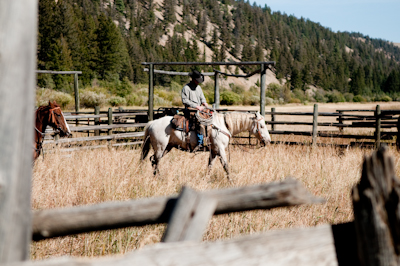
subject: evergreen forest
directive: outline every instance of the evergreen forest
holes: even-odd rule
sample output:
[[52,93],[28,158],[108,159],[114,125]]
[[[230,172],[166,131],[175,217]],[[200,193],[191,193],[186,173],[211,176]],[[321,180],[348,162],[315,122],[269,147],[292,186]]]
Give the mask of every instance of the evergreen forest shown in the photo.
[[[80,88],[91,87],[96,83],[113,87],[112,92],[116,97],[125,97],[133,92],[131,87],[137,84],[148,84],[148,74],[144,72],[141,62],[205,61],[205,50],[199,48],[198,42],[204,43],[213,52],[212,61],[227,61],[228,55],[242,61],[277,61],[273,71],[278,79],[287,81],[284,86],[289,92],[303,93],[311,84],[323,92],[314,97],[316,101],[335,101],[363,99],[400,99],[400,48],[382,39],[373,39],[360,33],[335,32],[312,21],[278,12],[272,12],[268,6],[261,7],[242,0],[57,0],[39,0],[39,16],[37,62],[39,70],[78,70],[83,72],[79,77]],[[73,77],[66,75],[47,75],[39,74],[37,87],[54,89],[66,93],[72,93]],[[156,75],[155,85],[173,87],[187,81],[187,77],[160,75]],[[189,67],[175,66],[163,70],[190,71]],[[241,68],[246,73],[252,72],[253,68]],[[164,36],[169,36],[164,44],[159,41]],[[210,71],[210,68],[204,67],[200,71]],[[209,25],[215,25],[209,31]]]

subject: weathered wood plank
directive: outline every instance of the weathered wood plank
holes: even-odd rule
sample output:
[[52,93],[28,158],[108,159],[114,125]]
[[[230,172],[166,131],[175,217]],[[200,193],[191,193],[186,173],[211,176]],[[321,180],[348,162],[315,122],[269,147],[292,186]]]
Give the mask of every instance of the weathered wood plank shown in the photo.
[[82,126],[74,127],[70,126],[70,130],[73,132],[87,131],[90,130],[105,130],[119,128],[128,128],[145,127],[146,125],[146,123],[140,123],[132,124],[134,123],[130,124],[116,124],[108,125],[90,126]]
[[[166,223],[170,216],[171,211],[176,203],[176,197],[161,197],[157,198],[134,200],[122,202],[109,202],[90,206],[86,206],[38,211],[34,211],[33,216],[33,239],[35,240],[72,234],[99,230],[119,228],[130,226],[139,226],[147,224]],[[206,191],[204,195],[214,197],[217,201],[217,206],[215,214],[220,214],[232,212],[259,209],[268,209],[286,206],[292,206],[303,204],[322,203],[323,199],[314,197],[308,193],[301,183],[293,179],[287,179],[282,182],[275,182],[267,184],[238,188]]]
[[110,257],[98,259],[92,259],[64,258],[7,265],[8,266],[37,266],[44,265],[49,266],[56,265],[69,266],[76,265],[83,266],[128,265],[165,266],[169,265],[184,266],[189,265],[194,266],[198,265],[239,266],[245,265],[276,266],[291,266],[295,265],[300,266],[310,266],[314,265],[323,266],[333,266],[338,264],[335,252],[334,238],[332,234],[332,229],[330,225],[322,225],[322,226],[298,229],[291,229],[271,231],[260,234],[256,234],[223,241],[198,243],[188,242],[161,243],[118,257]]
[[217,201],[212,197],[201,194],[188,187],[183,187],[181,193],[178,197],[176,205],[172,211],[166,230],[163,237],[162,242],[194,241],[201,241],[204,232],[215,211]]
[[36,70],[36,73],[41,74],[82,74],[82,71],[60,71],[44,70]]
[[68,138],[60,139],[57,141],[50,140],[48,141],[44,141],[44,144],[58,144],[65,143],[80,142],[89,141],[108,140],[116,139],[133,138],[140,137],[144,136],[144,132],[132,132],[134,133],[117,134],[101,136],[88,137],[74,138]]
[[394,161],[389,155],[387,148],[382,147],[370,156],[364,158],[362,174],[360,182],[353,189],[352,194],[354,209],[355,224],[358,241],[358,252],[360,261],[362,265],[400,265],[400,217],[399,213],[400,207],[400,183],[395,174]]
[[[89,114],[77,115],[66,114],[64,115],[65,119],[69,120],[70,119],[78,119],[97,118],[104,118],[108,117],[108,114],[104,113],[101,113],[97,115],[93,114]],[[133,116],[131,117],[138,115],[146,115],[148,114],[144,112],[136,113],[132,112],[130,113],[126,113],[120,112],[122,113],[116,113],[114,112],[112,116],[114,117],[118,117]]]
[[314,104],[313,120],[312,135],[312,143],[314,146],[317,142],[318,132],[318,104]]
[[35,86],[37,18],[38,0],[0,0],[0,7],[0,264],[16,261],[29,260],[29,248],[31,233],[31,213],[30,209],[31,181],[31,166],[33,157],[34,99]]

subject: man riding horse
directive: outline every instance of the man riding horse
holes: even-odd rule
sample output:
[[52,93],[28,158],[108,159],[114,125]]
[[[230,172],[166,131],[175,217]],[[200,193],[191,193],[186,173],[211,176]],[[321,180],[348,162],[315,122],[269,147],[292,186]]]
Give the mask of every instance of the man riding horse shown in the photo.
[[[206,108],[209,108],[205,98],[202,90],[199,84],[204,82],[204,77],[198,70],[194,70],[188,75],[191,77],[191,81],[183,87],[181,95],[183,104],[185,105],[185,115],[187,118],[196,116],[190,115],[190,108],[194,108],[192,109],[202,111]],[[204,139],[204,128],[201,127],[196,119],[191,119],[193,124],[195,122],[195,127],[197,138],[197,147],[192,151],[195,151],[203,148],[203,144],[205,144]]]

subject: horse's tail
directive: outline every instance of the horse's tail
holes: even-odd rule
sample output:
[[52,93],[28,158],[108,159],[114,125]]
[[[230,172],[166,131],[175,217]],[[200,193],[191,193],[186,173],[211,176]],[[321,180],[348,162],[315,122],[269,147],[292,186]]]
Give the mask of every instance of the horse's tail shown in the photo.
[[141,156],[141,160],[144,160],[147,156],[150,150],[150,146],[151,142],[150,143],[149,127],[151,123],[151,121],[145,128],[144,141],[142,147]]

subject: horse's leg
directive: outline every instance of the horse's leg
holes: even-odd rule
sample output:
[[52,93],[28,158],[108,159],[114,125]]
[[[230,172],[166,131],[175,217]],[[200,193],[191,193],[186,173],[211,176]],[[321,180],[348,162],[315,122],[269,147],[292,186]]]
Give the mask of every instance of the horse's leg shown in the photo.
[[208,166],[207,175],[210,175],[212,167],[214,163],[217,156],[217,153],[212,150],[211,149],[210,154]]
[[164,156],[171,151],[172,148],[174,148],[174,146],[170,144],[169,143],[164,151],[163,156]]
[[150,158],[152,165],[154,169],[153,174],[156,175],[159,173],[158,165],[162,157],[172,149],[169,145],[160,143],[158,143],[153,146],[153,147],[157,147],[154,150],[154,155]]
[[220,161],[227,175],[228,182],[229,180],[230,182],[230,175],[229,168],[227,160],[227,157],[224,149],[220,149]]

